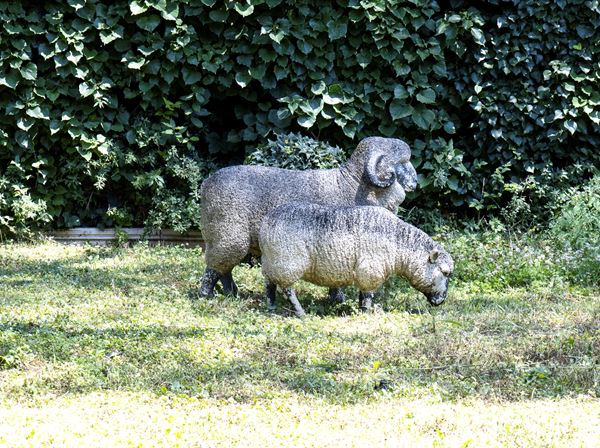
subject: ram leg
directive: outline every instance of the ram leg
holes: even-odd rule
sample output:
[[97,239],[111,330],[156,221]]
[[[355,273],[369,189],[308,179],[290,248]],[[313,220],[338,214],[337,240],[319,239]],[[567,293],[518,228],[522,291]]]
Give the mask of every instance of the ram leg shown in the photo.
[[295,291],[291,288],[285,288],[283,291],[284,295],[289,301],[292,305],[294,309],[294,313],[297,317],[301,317],[305,316],[305,312],[302,307],[296,296]]
[[276,284],[268,281],[267,281],[265,283],[265,291],[267,302],[268,311],[270,312],[274,312],[276,308],[275,303],[276,295],[276,291],[277,287]]
[[238,292],[238,288],[233,279],[231,271],[229,273],[224,275],[220,275],[219,278],[223,287],[223,292],[228,295],[233,295],[231,296],[237,297]]
[[204,297],[214,297],[214,288],[216,284],[220,277],[219,273],[213,269],[207,267],[201,280],[201,286],[199,290],[199,296]]
[[374,293],[372,292],[362,292],[362,290],[359,294],[359,307],[361,311],[368,311],[372,309],[372,304]]
[[346,296],[342,288],[330,288],[329,291],[328,296],[328,300],[332,303],[344,303],[346,299]]

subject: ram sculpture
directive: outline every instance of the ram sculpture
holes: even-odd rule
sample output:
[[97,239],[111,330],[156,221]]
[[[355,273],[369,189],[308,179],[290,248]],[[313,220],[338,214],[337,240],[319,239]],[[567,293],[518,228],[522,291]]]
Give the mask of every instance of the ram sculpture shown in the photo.
[[402,276],[416,289],[424,294],[432,306],[440,305],[446,299],[449,279],[454,269],[453,259],[444,249],[423,231],[403,221],[390,211],[382,207],[365,206],[335,207],[316,204],[290,203],[274,209],[265,216],[259,231],[262,271],[266,281],[266,294],[269,307],[273,309],[277,285],[281,289],[288,300],[292,303],[295,315],[301,316],[305,314],[291,286],[301,279],[320,286],[335,288],[352,285],[360,289],[361,309],[370,308],[373,293],[390,275]]
[[259,256],[258,232],[260,224],[267,213],[277,207],[293,201],[334,205],[371,205],[384,207],[395,212],[405,198],[405,192],[415,190],[417,178],[416,172],[410,161],[411,150],[403,140],[370,136],[360,141],[349,160],[338,168],[309,170],[302,171],[260,166],[234,166],[220,169],[207,178],[201,186],[201,224],[205,247],[206,266],[199,292],[200,296],[212,296],[217,281],[221,281],[225,293],[237,294],[237,287],[231,275],[231,270],[248,255]]

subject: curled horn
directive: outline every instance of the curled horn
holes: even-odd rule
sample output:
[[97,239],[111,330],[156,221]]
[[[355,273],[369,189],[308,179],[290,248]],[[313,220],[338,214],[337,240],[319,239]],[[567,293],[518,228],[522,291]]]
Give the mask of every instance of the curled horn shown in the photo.
[[387,157],[383,154],[375,152],[376,153],[371,153],[367,162],[365,172],[368,181],[373,185],[380,188],[386,188],[392,185],[396,180],[396,173],[393,166],[389,162]]

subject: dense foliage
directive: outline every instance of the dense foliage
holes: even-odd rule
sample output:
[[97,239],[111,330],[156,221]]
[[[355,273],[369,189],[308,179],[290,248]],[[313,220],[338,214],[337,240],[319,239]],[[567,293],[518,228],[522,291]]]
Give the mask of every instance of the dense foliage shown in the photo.
[[544,203],[550,190],[581,181],[600,160],[600,94],[596,86],[600,77],[600,7],[597,0],[548,1],[478,2],[476,8],[463,1],[425,1],[339,0],[335,2],[264,0],[214,1],[133,0],[129,1],[71,0],[64,2],[0,2],[0,217],[0,229],[16,232],[37,223],[67,228],[82,224],[154,226],[184,229],[198,226],[198,184],[216,166],[239,162],[276,132],[301,131],[350,151],[363,136],[380,135],[404,138],[413,148],[415,164],[421,176],[415,202],[424,207],[491,210],[505,203],[526,175],[533,179],[531,193]]
[[245,164],[262,165],[291,169],[305,169],[334,168],[340,165],[345,159],[345,153],[338,147],[333,147],[327,144],[299,134],[290,133],[288,134],[278,134],[274,140],[270,139],[264,144],[260,145],[246,157]]

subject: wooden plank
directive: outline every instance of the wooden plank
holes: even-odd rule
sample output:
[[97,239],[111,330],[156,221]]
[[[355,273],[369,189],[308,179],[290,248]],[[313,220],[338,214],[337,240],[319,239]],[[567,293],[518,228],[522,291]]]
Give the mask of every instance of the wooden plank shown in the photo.
[[[151,245],[170,245],[175,244],[193,246],[204,246],[203,242],[201,232],[197,231],[193,231],[181,233],[168,229],[145,233],[145,228],[123,228],[119,230],[127,234],[128,242],[143,241],[147,241]],[[87,244],[105,246],[113,243],[117,239],[115,229],[100,229],[92,227],[81,227],[71,229],[54,231],[49,233],[50,237],[59,243],[80,245]]]

